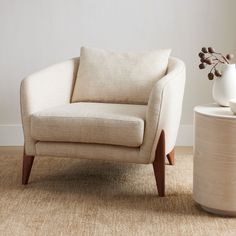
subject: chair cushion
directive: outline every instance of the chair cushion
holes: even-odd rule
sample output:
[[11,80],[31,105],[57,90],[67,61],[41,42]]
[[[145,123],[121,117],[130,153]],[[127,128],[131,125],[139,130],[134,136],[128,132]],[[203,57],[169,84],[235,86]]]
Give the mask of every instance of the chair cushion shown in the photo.
[[73,93],[72,102],[84,101],[89,102],[121,103],[136,104],[147,104],[150,92],[155,82],[160,79],[165,75],[167,68],[170,51],[169,49],[164,50],[159,50],[141,53],[117,53],[104,50],[81,47],[80,63],[76,81]]
[[84,103],[74,103],[45,110],[32,114],[31,119],[31,134],[34,139],[40,141],[49,141],[72,142],[91,143],[106,144],[119,145],[131,147],[137,147],[141,145],[143,141],[146,106],[142,105],[117,104],[95,103]]

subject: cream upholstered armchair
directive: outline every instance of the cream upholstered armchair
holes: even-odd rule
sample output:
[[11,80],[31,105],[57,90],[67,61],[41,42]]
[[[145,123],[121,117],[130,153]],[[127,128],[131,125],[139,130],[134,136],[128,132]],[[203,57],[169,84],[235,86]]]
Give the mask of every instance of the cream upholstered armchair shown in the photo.
[[[158,74],[149,85],[148,90],[140,75],[145,74],[145,70],[150,69],[151,65],[143,65],[146,59],[139,60],[128,54],[118,54],[118,64],[116,56],[111,55],[105,51],[82,48],[80,58],[74,58],[47,68],[29,76],[22,81],[21,88],[21,109],[25,143],[23,161],[22,183],[27,185],[35,155],[36,156],[53,156],[73,158],[101,159],[134,163],[153,164],[157,187],[159,196],[165,196],[165,158],[167,157],[170,164],[174,164],[174,150],[181,114],[185,80],[185,65],[181,60],[167,56],[158,58],[166,61],[168,68],[164,70],[164,75]],[[106,82],[102,81],[106,77],[106,73],[110,73],[108,92],[106,92]],[[153,64],[153,55],[146,54],[137,56],[151,59]],[[121,76],[126,80],[117,82],[112,76]],[[116,66],[114,70],[106,68],[107,64],[111,69],[112,59]],[[138,77],[133,68],[131,73],[128,68],[133,66],[137,69]],[[125,83],[129,84],[129,78],[134,85],[122,87]],[[130,79],[135,74],[136,83]],[[92,78],[98,81],[89,81]],[[96,83],[100,81],[102,85]],[[138,97],[141,101],[136,101]]]

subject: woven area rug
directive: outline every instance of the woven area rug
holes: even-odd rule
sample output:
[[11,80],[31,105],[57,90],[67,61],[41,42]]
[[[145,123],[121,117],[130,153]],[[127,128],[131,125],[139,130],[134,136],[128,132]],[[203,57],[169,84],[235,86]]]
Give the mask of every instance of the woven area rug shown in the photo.
[[139,165],[108,162],[46,157],[36,157],[31,176],[30,183],[27,187],[20,184],[21,174],[21,149],[1,152],[0,148],[0,235],[23,235],[67,235],[123,235],[127,236],[138,235],[221,235],[236,235],[236,218],[219,217],[202,211],[200,207],[195,204],[192,198],[192,153],[177,153],[175,166],[166,165],[166,197],[158,198],[152,165]]

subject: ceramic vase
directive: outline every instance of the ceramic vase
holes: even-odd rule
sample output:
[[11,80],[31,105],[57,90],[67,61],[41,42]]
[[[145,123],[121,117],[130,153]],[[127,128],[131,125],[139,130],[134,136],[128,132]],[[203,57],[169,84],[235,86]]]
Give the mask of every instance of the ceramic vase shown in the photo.
[[236,97],[236,71],[235,64],[223,64],[221,68],[222,74],[222,76],[220,77],[215,78],[214,81],[212,91],[213,98],[217,104],[218,103],[221,106],[229,106],[229,100],[231,99],[235,99]]

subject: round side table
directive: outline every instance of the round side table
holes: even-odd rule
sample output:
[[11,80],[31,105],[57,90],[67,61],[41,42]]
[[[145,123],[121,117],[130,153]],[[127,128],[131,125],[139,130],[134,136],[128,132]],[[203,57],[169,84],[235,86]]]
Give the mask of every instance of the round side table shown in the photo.
[[204,209],[212,213],[232,216],[236,216],[236,116],[231,112],[229,107],[221,107],[215,104],[208,105],[200,106],[195,107],[194,112],[194,161],[193,196],[194,200]]

